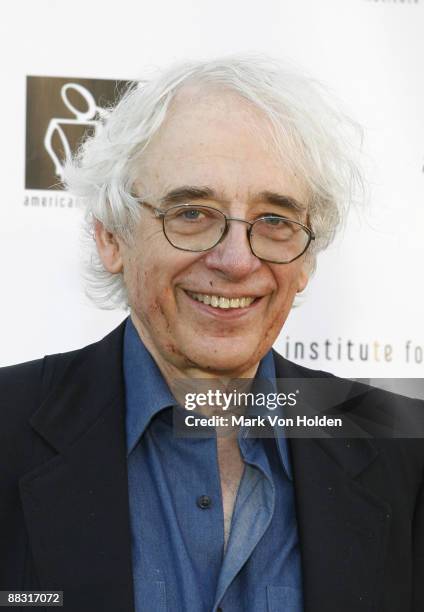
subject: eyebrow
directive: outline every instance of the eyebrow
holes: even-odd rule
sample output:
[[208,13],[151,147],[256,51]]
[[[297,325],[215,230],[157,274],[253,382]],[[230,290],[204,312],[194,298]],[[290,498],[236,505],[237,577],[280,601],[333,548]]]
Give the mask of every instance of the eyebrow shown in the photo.
[[160,200],[161,205],[166,206],[184,203],[188,201],[194,201],[204,199],[217,199],[216,193],[211,188],[206,187],[183,186],[171,190],[163,196]]
[[[200,200],[213,200],[223,202],[222,198],[218,196],[214,190],[206,186],[182,186],[171,190],[160,199],[160,202],[163,207]],[[250,200],[256,203],[262,203],[274,205],[298,212],[302,212],[306,210],[305,206],[293,197],[267,190],[255,194]]]
[[265,191],[256,195],[254,199],[256,201],[262,202],[279,206],[298,212],[302,212],[306,210],[306,206],[291,196],[289,196],[270,191]]

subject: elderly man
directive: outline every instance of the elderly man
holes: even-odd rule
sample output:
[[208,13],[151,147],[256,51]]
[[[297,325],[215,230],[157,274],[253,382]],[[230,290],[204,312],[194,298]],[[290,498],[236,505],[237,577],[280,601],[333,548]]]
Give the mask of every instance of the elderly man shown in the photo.
[[[352,125],[328,103],[319,85],[264,59],[240,57],[174,66],[128,92],[66,170],[68,185],[87,202],[87,220],[92,239],[90,294],[101,305],[128,305],[131,315],[103,340],[79,350],[1,370],[3,453],[0,579],[3,590],[63,590],[66,611],[215,612],[338,612],[423,610],[424,512],[422,486],[424,451],[420,440],[266,438],[243,435],[244,426],[233,435],[175,436],[171,414],[177,402],[172,392],[174,380],[293,379],[328,377],[288,362],[271,349],[298,294],[305,289],[319,251],[331,241],[343,209],[360,178],[345,136]],[[379,392],[377,402],[384,405],[386,394]]]

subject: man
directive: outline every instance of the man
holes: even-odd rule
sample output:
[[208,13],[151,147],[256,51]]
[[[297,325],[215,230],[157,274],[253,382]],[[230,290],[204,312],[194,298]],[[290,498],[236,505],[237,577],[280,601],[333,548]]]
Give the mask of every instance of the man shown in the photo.
[[[91,294],[101,303],[128,303],[131,316],[102,341],[79,350],[4,369],[1,373],[2,412],[1,589],[63,589],[66,611],[218,611],[397,612],[424,610],[423,569],[424,512],[422,486],[424,450],[420,440],[251,437],[242,426],[234,435],[190,437],[174,435],[172,413],[176,401],[172,391],[175,381],[257,379],[275,380],[330,378],[288,362],[271,349],[298,294],[304,290],[314,266],[316,253],[329,244],[358,173],[341,132],[342,116],[328,105],[318,85],[259,58],[237,58],[175,66],[127,94],[66,171],[70,188],[87,201],[88,221],[98,254],[89,258],[92,264]],[[370,404],[362,388],[348,406],[351,413]],[[372,400],[384,408],[390,397],[380,391]]]

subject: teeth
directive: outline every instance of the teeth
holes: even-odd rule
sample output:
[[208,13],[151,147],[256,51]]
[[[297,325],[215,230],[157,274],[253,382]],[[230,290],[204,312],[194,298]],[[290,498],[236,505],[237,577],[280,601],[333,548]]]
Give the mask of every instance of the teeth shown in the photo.
[[228,298],[221,296],[202,294],[188,292],[190,296],[198,301],[206,304],[216,308],[226,309],[233,308],[245,308],[251,305],[255,298],[251,297],[232,298]]

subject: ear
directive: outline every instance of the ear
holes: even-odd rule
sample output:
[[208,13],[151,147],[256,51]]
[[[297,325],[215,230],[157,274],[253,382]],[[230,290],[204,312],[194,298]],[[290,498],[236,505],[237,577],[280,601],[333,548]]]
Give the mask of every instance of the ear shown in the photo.
[[94,228],[95,238],[98,252],[105,269],[112,274],[120,273],[123,269],[123,265],[121,249],[121,244],[113,233],[109,232],[99,220],[96,220]]
[[306,287],[308,283],[310,275],[310,270],[308,265],[304,262],[299,271],[299,273],[297,281],[297,293],[301,293]]

